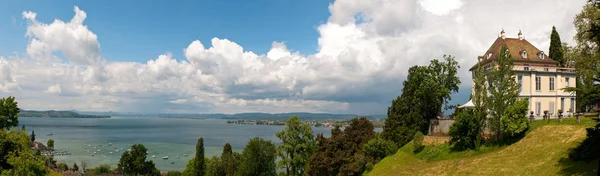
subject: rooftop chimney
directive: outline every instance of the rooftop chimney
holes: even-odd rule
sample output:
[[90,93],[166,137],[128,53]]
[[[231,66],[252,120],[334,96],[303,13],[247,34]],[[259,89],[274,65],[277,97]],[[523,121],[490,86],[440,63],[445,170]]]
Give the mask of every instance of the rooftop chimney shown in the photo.
[[523,35],[521,31],[522,30],[519,30],[518,37],[519,40],[523,40]]
[[500,37],[503,39],[505,39],[505,33],[503,29],[502,30],[500,33]]

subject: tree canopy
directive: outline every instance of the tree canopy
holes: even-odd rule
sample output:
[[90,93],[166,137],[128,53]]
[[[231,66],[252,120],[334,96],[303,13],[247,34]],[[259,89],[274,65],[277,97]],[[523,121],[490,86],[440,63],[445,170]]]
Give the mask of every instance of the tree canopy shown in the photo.
[[352,120],[348,127],[347,126],[343,132],[338,125],[331,132],[331,137],[327,138],[320,134],[317,137],[317,150],[314,155],[310,157],[307,165],[306,175],[359,175],[364,172],[367,159],[362,153],[362,146],[375,137],[375,134],[373,125],[370,121],[363,117]]
[[131,146],[131,150],[124,151],[121,157],[118,164],[118,168],[122,169],[124,174],[129,175],[160,175],[160,172],[156,169],[153,161],[147,159],[147,150],[145,146],[141,144],[135,144]]
[[297,116],[292,116],[287,120],[285,124],[285,128],[275,134],[282,142],[277,148],[280,159],[278,167],[286,170],[287,175],[296,175],[300,176],[305,175],[305,170],[304,172],[305,165],[309,158],[315,151],[316,144],[311,126],[307,124],[303,124]]
[[388,109],[388,118],[386,119],[382,134],[384,138],[393,141],[400,147],[404,145],[410,141],[415,132],[419,131],[425,134],[427,133],[429,120],[441,115],[443,109],[447,109],[451,107],[446,104],[451,98],[451,94],[457,92],[460,81],[457,75],[458,68],[460,68],[454,57],[445,55],[443,63],[436,59],[432,60],[429,66],[413,66],[408,71],[408,76],[403,85],[402,94],[392,101],[391,105]]
[[0,98],[0,128],[8,130],[9,129],[18,125],[18,114],[20,111],[15,100],[15,97],[11,96],[7,97],[9,98]]
[[276,166],[275,162],[276,156],[276,147],[271,141],[262,139],[258,137],[255,137],[248,142],[242,153],[242,161],[236,174],[237,175],[270,176],[276,175]]
[[564,52],[563,49],[560,37],[554,26],[552,28],[550,45],[549,50],[549,57],[554,60],[558,62],[560,66],[564,66],[565,65],[565,61],[563,55]]
[[516,81],[515,77],[513,60],[507,47],[503,45],[498,52],[497,58],[491,62],[491,66],[487,75],[488,84],[487,88],[489,95],[486,101],[489,117],[490,115],[489,124],[490,130],[499,142],[502,138],[502,130],[501,119],[507,112],[509,106],[515,103],[519,94],[519,85]]

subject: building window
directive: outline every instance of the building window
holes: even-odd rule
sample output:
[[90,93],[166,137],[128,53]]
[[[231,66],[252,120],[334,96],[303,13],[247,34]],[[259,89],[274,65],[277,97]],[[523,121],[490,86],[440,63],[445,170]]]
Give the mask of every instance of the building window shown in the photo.
[[523,58],[527,58],[527,51],[523,50],[521,54]]
[[492,55],[492,53],[488,53],[487,58],[488,59],[490,59]]
[[566,86],[564,87],[570,87],[569,78],[570,77],[565,77],[565,84]]
[[519,92],[522,92],[523,83],[522,82],[522,75],[518,75],[518,80],[519,88]]
[[549,68],[545,67],[544,70],[544,71],[548,72],[546,71],[549,71]]
[[529,65],[525,64],[524,69],[525,71],[529,71]]
[[536,115],[538,115],[538,117],[541,113],[541,102],[536,102],[535,111]]
[[541,77],[537,76],[535,79],[536,91],[540,91],[541,89]]
[[554,77],[549,77],[549,89],[550,91],[554,91],[555,87],[553,86],[555,85],[554,82]]

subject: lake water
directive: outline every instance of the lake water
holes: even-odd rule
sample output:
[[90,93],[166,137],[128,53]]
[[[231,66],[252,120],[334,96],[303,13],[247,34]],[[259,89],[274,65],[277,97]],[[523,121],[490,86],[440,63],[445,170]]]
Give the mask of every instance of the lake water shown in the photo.
[[[86,161],[88,168],[104,164],[110,164],[111,168],[115,168],[122,153],[114,150],[122,148],[126,149],[137,143],[143,144],[149,150],[148,159],[155,161],[157,168],[162,171],[175,170],[183,170],[188,161],[195,155],[195,146],[199,137],[204,137],[205,156],[220,155],[224,144],[229,142],[235,151],[242,151],[249,139],[257,136],[272,141],[277,144],[280,140],[274,135],[284,127],[282,126],[244,125],[227,124],[226,120],[216,119],[188,119],[166,118],[130,117],[115,117],[103,119],[63,118],[37,118],[19,117],[19,127],[25,125],[29,135],[33,129],[36,135],[36,140],[45,144],[49,138],[55,139],[55,149],[60,150],[64,149],[73,154],[65,156],[55,156],[55,161],[67,163],[70,167],[76,162],[79,166],[82,161]],[[314,134],[322,133],[329,137],[331,128],[313,127]],[[169,160],[163,160],[162,156],[169,156]],[[102,150],[93,156],[93,152],[98,150]],[[54,133],[48,137],[47,133]],[[151,158],[153,154],[157,158]],[[184,154],[190,155],[185,158]],[[113,145],[108,146],[109,142]]]

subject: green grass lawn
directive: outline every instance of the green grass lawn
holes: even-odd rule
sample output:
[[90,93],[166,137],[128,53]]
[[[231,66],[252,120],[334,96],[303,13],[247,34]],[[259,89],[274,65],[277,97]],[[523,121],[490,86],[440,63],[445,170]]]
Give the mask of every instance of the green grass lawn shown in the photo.
[[543,121],[536,121],[531,124],[531,129],[524,138],[514,144],[503,146],[484,146],[479,149],[459,152],[452,152],[448,144],[433,146],[427,146],[420,152],[416,154],[412,152],[412,143],[407,144],[394,155],[386,158],[376,165],[372,171],[366,174],[375,176],[384,175],[596,175],[597,162],[575,162],[568,159],[568,153],[570,149],[576,147],[585,137],[586,133],[585,128],[593,126],[596,122],[588,118],[582,118],[581,123],[577,123],[574,118],[567,118],[560,122],[554,119],[549,122]]

